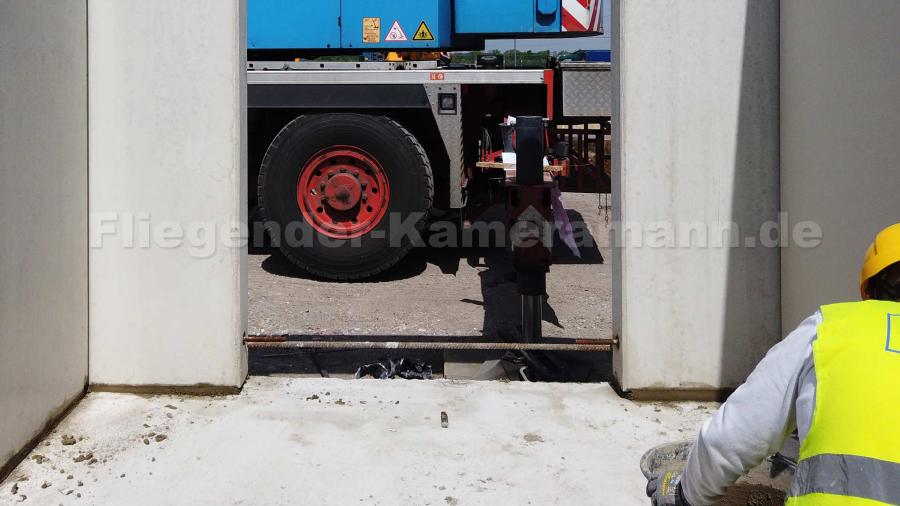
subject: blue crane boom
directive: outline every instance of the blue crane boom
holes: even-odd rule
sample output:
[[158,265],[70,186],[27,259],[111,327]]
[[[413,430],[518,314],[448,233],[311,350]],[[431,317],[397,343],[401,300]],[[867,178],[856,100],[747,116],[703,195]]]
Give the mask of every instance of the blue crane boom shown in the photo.
[[530,38],[591,35],[602,32],[600,0],[248,0],[248,47],[252,50],[299,50],[353,52],[395,50],[447,50],[483,48],[484,40],[492,38]]

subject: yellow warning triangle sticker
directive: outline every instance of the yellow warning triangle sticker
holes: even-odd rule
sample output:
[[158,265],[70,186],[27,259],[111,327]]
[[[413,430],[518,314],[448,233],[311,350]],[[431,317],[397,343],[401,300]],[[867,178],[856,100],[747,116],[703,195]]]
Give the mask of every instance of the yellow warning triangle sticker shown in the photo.
[[429,41],[433,41],[434,39],[433,33],[431,31],[424,20],[423,20],[417,29],[414,36],[413,40],[420,41],[424,40]]

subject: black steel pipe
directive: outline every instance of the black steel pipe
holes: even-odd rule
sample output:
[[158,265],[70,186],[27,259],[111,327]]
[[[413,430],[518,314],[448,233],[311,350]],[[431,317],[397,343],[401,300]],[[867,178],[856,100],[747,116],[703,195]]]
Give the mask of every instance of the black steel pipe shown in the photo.
[[542,328],[543,318],[542,314],[543,304],[543,295],[521,295],[522,308],[521,311],[522,338],[525,343],[538,343],[542,341]]

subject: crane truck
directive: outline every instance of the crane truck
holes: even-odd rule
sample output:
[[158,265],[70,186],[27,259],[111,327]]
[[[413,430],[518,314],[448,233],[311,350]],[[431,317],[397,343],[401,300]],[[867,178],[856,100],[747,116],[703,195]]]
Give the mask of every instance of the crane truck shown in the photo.
[[[414,238],[400,232],[412,228],[421,232],[434,216],[466,216],[494,180],[507,174],[500,166],[478,162],[500,162],[505,140],[498,126],[511,116],[538,116],[546,119],[548,147],[577,166],[590,165],[594,191],[603,185],[603,130],[590,134],[585,125],[598,124],[608,129],[608,65],[551,62],[541,68],[510,68],[497,58],[483,58],[471,65],[453,63],[450,51],[483,50],[487,40],[587,36],[602,33],[600,0],[248,0],[248,85],[250,177],[258,182],[255,205],[274,244],[295,264],[318,277],[346,280],[365,278],[384,271],[402,259],[414,245]],[[585,178],[573,172],[559,177],[581,185]]]

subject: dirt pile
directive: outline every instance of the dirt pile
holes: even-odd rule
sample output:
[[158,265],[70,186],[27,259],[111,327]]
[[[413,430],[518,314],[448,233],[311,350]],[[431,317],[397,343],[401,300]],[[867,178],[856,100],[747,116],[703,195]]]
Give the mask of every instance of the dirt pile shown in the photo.
[[784,504],[786,492],[762,485],[742,484],[738,484],[729,488],[726,496],[716,503],[717,506],[780,506]]

